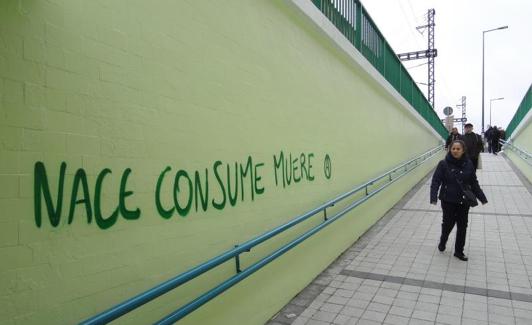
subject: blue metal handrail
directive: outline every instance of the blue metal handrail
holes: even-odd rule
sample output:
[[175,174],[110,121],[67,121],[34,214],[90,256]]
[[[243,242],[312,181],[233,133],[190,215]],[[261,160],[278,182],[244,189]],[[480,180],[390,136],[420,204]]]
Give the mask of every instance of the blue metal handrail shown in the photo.
[[517,155],[530,165],[532,165],[532,154],[531,154],[515,145],[510,141],[506,141],[501,139],[499,141],[502,146],[503,144],[503,147],[508,148],[513,151],[517,153]]
[[[107,310],[80,323],[84,325],[105,324],[114,320],[150,301],[195,278],[232,258],[236,259],[238,273],[213,289],[180,308],[171,314],[160,320],[157,324],[170,324],[179,320],[245,278],[286,252],[370,198],[400,178],[443,149],[440,145],[355,188],[282,225],[231,249],[181,274],[158,285]],[[325,218],[323,222],[261,260],[243,270],[239,270],[239,254],[248,252],[254,247],[311,217],[323,211]],[[338,202],[362,190],[365,190],[365,196],[349,205],[333,216],[327,218],[326,209],[333,206]],[[368,188],[386,177],[389,182],[376,189],[368,192]],[[404,171],[398,176],[393,177],[397,171]]]

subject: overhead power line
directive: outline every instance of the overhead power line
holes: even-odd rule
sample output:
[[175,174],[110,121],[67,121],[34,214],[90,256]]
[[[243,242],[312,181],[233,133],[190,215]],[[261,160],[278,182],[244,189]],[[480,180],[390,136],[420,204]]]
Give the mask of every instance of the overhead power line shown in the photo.
[[417,30],[427,28],[428,30],[428,49],[419,51],[410,52],[398,54],[398,58],[402,61],[414,60],[419,59],[428,59],[427,63],[428,65],[428,80],[427,84],[428,88],[428,100],[431,105],[433,109],[435,109],[434,88],[435,81],[434,76],[434,59],[437,55],[437,49],[434,48],[434,33],[435,21],[434,23],[435,9],[429,9],[427,13],[427,24],[425,25],[416,27]]
[[424,62],[426,63],[423,63],[409,67],[406,68],[408,69],[415,68],[423,66],[428,64],[428,62]]

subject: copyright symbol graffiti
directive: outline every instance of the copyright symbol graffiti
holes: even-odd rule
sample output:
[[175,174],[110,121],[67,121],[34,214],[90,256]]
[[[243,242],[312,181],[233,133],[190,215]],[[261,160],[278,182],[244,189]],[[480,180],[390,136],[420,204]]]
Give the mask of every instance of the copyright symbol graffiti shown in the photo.
[[326,178],[329,179],[330,179],[332,170],[331,161],[331,160],[328,154],[326,154],[324,161],[324,173]]

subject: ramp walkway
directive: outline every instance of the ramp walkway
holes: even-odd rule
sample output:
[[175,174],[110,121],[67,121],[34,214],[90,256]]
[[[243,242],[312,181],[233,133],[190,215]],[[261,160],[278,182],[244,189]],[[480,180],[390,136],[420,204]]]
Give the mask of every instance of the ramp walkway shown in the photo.
[[497,156],[482,153],[483,168],[478,171],[479,181],[489,201],[487,205],[474,208],[470,211],[465,253],[469,258],[469,262],[462,262],[453,256],[455,227],[448,241],[447,250],[442,253],[437,249],[441,226],[441,207],[429,205],[430,174],[421,182],[376,224],[276,315],[267,325],[384,324],[523,324],[532,324],[532,189],[529,182],[501,155]]

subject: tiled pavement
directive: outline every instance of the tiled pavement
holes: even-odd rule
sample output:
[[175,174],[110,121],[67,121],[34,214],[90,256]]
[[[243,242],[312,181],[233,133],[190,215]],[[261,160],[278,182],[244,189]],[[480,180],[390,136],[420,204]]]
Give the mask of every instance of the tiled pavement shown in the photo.
[[291,324],[295,325],[358,324],[532,324],[532,193],[530,183],[518,176],[504,157],[482,154],[483,168],[478,171],[479,181],[489,200],[489,204],[471,209],[465,253],[471,258],[466,263],[452,257],[455,229],[451,234],[446,252],[440,253],[436,248],[439,237],[441,224],[441,207],[428,204],[430,175],[421,182],[386,215],[273,318],[267,325]]

